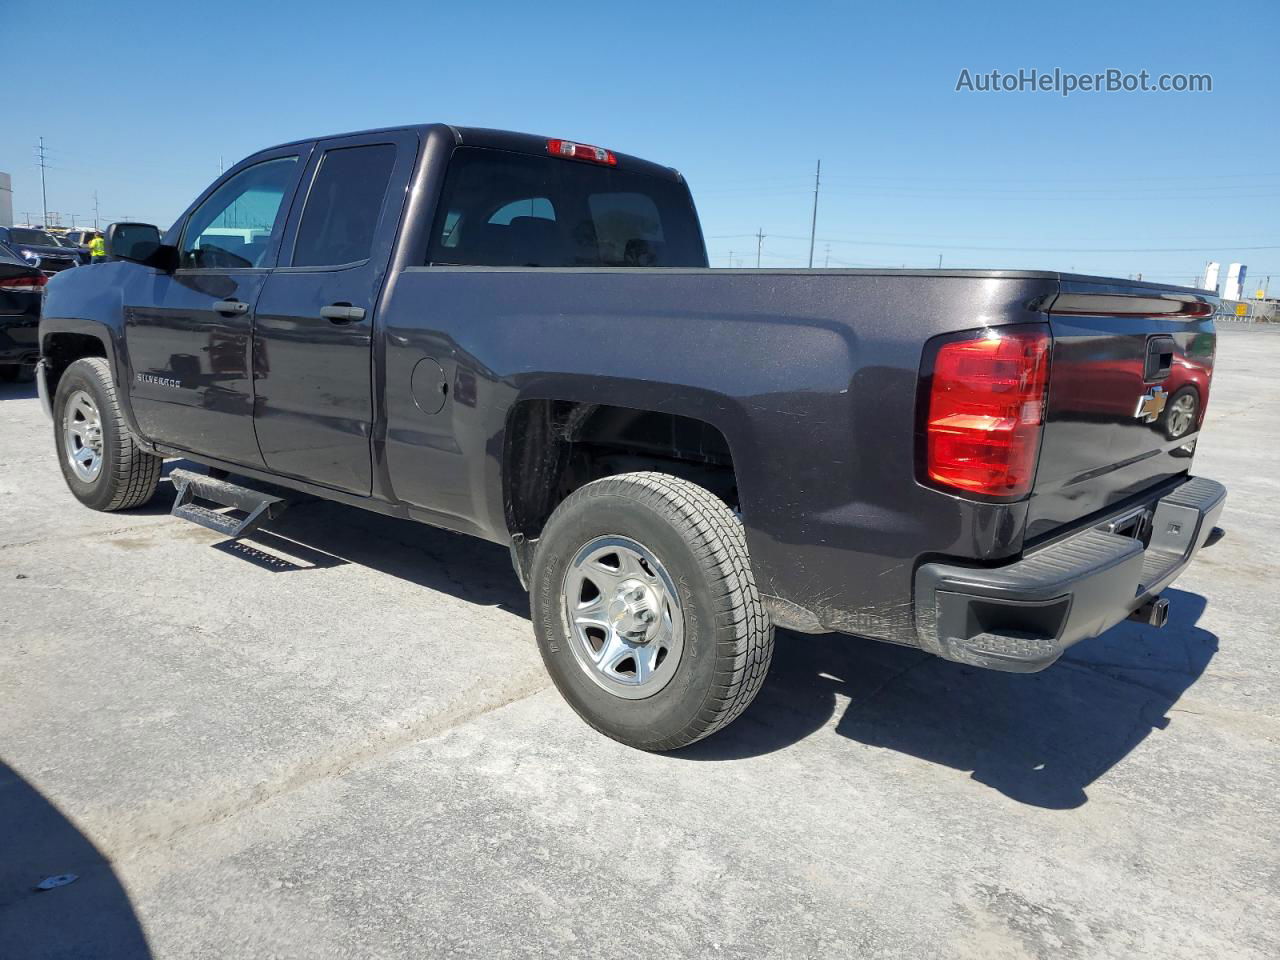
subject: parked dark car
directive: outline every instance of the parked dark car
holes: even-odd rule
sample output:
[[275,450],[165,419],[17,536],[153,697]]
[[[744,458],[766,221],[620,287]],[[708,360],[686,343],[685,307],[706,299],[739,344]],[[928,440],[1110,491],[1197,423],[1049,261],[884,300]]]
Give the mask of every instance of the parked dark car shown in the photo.
[[62,246],[55,237],[42,229],[28,227],[0,227],[0,240],[24,260],[37,266],[47,276],[81,265],[85,262],[76,248]]
[[[1071,645],[1131,617],[1160,626],[1169,604],[1160,594],[1207,541],[1226,498],[1221,484],[1189,475],[1196,428],[1170,440],[1159,415],[1174,356],[1193,354],[1206,380],[1212,374],[1215,298],[1186,288],[1034,270],[711,270],[689,187],[674,169],[590,145],[498,131],[431,124],[304,140],[258,152],[221,175],[163,236],[150,224],[113,224],[106,235],[108,262],[52,279],[41,326],[40,392],[54,421],[57,458],[72,494],[99,511],[138,507],[154,495],[164,457],[186,457],[217,470],[485,538],[510,548],[546,667],[570,705],[597,730],[645,750],[677,749],[721,728],[745,710],[765,679],[777,625],[807,632],[839,631],[914,646],[967,665],[1022,672],[1047,668]],[[276,499],[225,478],[175,470],[176,513],[236,537],[279,506]],[[1115,397],[1100,408],[1081,404],[1096,369],[1113,370]]]
[[39,358],[38,327],[42,297],[47,278],[41,270],[26,261],[4,243],[0,243],[0,380],[29,379]]

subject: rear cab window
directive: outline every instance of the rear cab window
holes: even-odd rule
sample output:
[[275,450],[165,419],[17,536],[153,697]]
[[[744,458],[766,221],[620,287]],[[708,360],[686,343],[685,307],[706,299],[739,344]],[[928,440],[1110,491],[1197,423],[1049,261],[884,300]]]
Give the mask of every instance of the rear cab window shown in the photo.
[[689,192],[682,182],[624,169],[482,147],[458,147],[452,155],[428,250],[429,264],[542,267],[707,267],[706,254]]

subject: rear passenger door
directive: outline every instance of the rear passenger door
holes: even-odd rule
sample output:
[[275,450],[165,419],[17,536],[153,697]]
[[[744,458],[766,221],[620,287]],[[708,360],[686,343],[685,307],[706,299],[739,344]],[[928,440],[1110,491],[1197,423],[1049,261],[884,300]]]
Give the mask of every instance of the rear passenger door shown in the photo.
[[269,277],[257,303],[255,331],[255,430],[265,464],[274,471],[361,495],[371,493],[371,437],[374,406],[371,377],[374,312],[393,248],[410,175],[418,152],[418,137],[402,131],[321,141],[312,156],[286,228],[277,269]]

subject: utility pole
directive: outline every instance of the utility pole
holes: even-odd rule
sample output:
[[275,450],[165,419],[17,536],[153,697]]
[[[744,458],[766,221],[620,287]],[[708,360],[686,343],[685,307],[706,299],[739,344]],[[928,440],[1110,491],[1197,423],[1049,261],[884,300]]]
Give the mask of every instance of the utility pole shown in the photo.
[[757,261],[756,266],[758,270],[761,266],[761,256],[763,239],[765,238],[762,228],[759,228],[756,236],[757,240]]
[[938,258],[938,269],[941,270],[942,268],[943,257],[942,253],[939,253]]
[[829,268],[830,256],[830,243],[825,244],[824,268]]
[[729,263],[728,265],[731,269],[734,265],[734,254],[731,249],[729,252]]
[[48,216],[48,210],[45,171],[46,169],[46,153],[43,141],[43,137],[39,137],[38,150],[38,162],[41,172],[42,200],[43,214],[44,222],[41,226],[47,226]]
[[815,177],[814,201],[811,225],[811,239],[809,252],[808,267],[813,268],[813,259],[814,247],[816,236],[816,222],[820,182],[820,176],[821,162],[819,158],[817,162],[817,167]]
[[99,208],[98,193],[96,189],[93,194],[94,206],[94,226],[95,232],[100,230],[99,217]]

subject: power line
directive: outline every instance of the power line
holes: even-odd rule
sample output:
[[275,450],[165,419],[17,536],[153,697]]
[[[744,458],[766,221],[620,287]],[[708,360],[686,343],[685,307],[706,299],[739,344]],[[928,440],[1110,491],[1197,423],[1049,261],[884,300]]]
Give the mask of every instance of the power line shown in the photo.
[[[1004,187],[1024,186],[1034,188],[1050,184],[1081,185],[1087,188],[1097,188],[1112,184],[1165,182],[1171,184],[1179,182],[1203,184],[1205,189],[1235,189],[1268,186],[1264,184],[1240,184],[1226,183],[1216,186],[1204,182],[1209,181],[1258,179],[1273,179],[1280,176],[1277,172],[1206,175],[1179,175],[1128,177],[1039,177],[1020,179],[1009,177],[972,177],[920,174],[908,176],[867,173],[829,173],[828,181],[856,180],[860,185],[870,182],[894,184],[926,185],[935,184],[940,188],[972,184],[994,184]],[[697,192],[731,192],[751,190],[766,185],[785,183],[792,189],[804,189],[802,185],[807,179],[807,175],[794,175],[738,178],[716,178],[714,190]]]
[[[839,238],[824,238],[825,242],[851,245],[972,251],[1021,251],[1044,252],[1147,253],[1185,252],[1202,252],[1225,248],[1237,251],[1266,250],[1280,249],[1280,245],[1236,246],[1229,243],[1200,247],[1171,248],[1167,247],[1147,248],[1061,247],[1038,247],[1026,245],[1006,246],[991,246],[956,244],[909,243],[879,240],[858,240]],[[810,239],[803,236],[774,234],[774,239],[805,240]]]

